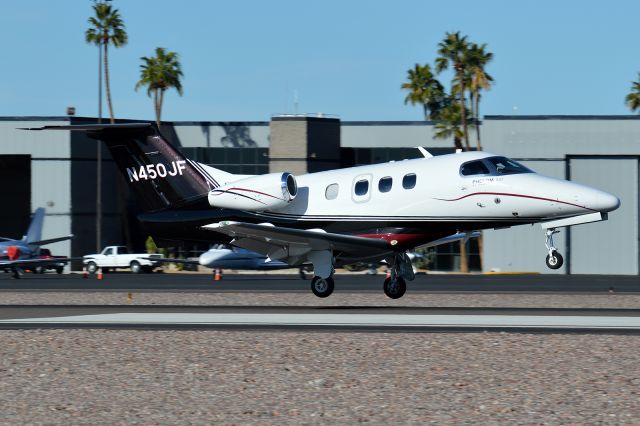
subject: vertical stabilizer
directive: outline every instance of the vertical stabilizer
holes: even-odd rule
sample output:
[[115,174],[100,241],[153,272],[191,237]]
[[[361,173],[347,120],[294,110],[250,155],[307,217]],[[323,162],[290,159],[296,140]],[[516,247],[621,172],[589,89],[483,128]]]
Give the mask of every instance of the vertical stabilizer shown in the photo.
[[29,226],[26,234],[23,238],[23,242],[24,241],[28,244],[42,240],[42,231],[45,212],[45,208],[37,208],[33,216],[32,220]]

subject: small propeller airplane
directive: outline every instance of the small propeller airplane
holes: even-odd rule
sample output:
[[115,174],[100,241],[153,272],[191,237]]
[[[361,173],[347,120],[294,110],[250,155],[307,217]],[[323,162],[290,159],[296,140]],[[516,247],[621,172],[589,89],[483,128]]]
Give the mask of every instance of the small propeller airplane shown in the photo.
[[21,274],[26,268],[35,271],[51,265],[53,263],[57,264],[66,263],[74,259],[46,256],[42,256],[40,246],[71,239],[73,235],[44,240],[41,239],[45,212],[45,208],[37,208],[26,233],[21,240],[15,239],[0,237],[0,269],[8,270],[12,272],[14,278],[20,278]]
[[511,159],[486,152],[463,152],[435,157],[423,148],[419,148],[424,158],[326,171],[295,176],[287,172],[258,175],[236,175],[190,160],[164,139],[156,127],[149,123],[126,123],[59,126],[46,126],[26,130],[53,130],[82,131],[106,144],[122,174],[137,196],[144,210],[139,218],[152,236],[167,239],[228,243],[294,266],[311,263],[315,270],[310,289],[317,297],[327,297],[334,291],[333,268],[358,262],[375,262],[384,258],[392,272],[383,285],[383,291],[390,298],[400,298],[406,291],[406,281],[415,279],[408,251],[417,247],[432,246],[472,237],[477,231],[539,222],[546,236],[546,264],[553,269],[559,268],[564,260],[552,241],[557,228],[606,220],[608,213],[618,208],[621,201],[614,195],[573,182],[540,175]]

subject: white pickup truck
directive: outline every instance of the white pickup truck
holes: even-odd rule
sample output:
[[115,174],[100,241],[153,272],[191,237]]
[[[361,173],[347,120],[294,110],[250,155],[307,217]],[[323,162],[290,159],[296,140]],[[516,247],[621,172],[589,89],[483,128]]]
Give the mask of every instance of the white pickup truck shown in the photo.
[[147,259],[155,257],[161,258],[161,254],[150,254],[144,253],[132,254],[125,246],[106,246],[100,254],[92,254],[83,256],[83,263],[88,273],[95,274],[100,267],[103,272],[107,272],[111,269],[124,268],[129,268],[132,273],[151,272],[162,263]]

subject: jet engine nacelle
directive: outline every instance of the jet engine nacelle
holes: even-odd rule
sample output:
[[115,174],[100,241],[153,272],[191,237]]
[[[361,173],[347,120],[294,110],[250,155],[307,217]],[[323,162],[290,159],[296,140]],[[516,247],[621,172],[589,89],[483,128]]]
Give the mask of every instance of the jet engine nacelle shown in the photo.
[[275,173],[247,178],[232,182],[210,191],[208,195],[208,202],[213,207],[241,210],[258,211],[277,209],[284,207],[295,198],[297,191],[297,185],[295,177],[292,174],[286,173]]

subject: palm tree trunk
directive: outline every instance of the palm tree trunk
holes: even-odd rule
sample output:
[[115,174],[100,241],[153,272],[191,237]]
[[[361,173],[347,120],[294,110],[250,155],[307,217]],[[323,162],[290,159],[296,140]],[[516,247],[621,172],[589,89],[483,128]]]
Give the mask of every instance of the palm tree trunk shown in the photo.
[[159,101],[158,106],[158,121],[161,122],[161,118],[162,108],[163,103],[164,91],[163,89],[159,89],[160,91]]
[[153,97],[154,108],[156,119],[156,123],[159,130],[160,127],[160,120],[158,104],[158,89],[154,89],[154,99]]
[[464,239],[460,240],[460,272],[467,273],[469,272],[468,259],[466,247],[466,241],[467,240]]
[[104,50],[104,63],[105,83],[106,93],[110,116],[110,124],[114,124],[115,121],[114,116],[111,97],[110,86],[108,70],[108,44],[106,40],[103,40]]
[[460,99],[462,119],[464,137],[465,145],[465,150],[468,151],[470,150],[469,138],[468,133],[468,129],[466,117],[465,92],[464,77],[463,72],[459,73],[460,85]]
[[477,147],[478,151],[482,151],[481,139],[480,134],[480,122],[479,107],[480,93],[478,92],[475,97],[475,107],[476,127]]

